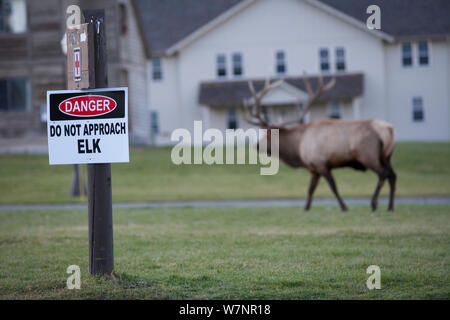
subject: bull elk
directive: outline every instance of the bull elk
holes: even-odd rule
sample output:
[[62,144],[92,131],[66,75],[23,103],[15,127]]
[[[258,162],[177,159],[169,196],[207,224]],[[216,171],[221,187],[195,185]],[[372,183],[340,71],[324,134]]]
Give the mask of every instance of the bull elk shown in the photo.
[[[371,209],[376,211],[379,193],[386,179],[388,179],[390,187],[389,203],[388,210],[393,212],[396,175],[391,164],[391,158],[394,146],[394,130],[393,126],[385,122],[377,120],[356,120],[322,119],[313,120],[305,124],[301,122],[310,109],[312,104],[325,92],[333,87],[336,81],[333,77],[326,85],[320,75],[314,92],[309,81],[304,74],[303,80],[308,96],[305,106],[297,120],[278,124],[271,124],[261,113],[261,100],[271,90],[281,85],[282,80],[271,83],[268,77],[262,90],[257,92],[254,87],[253,83],[249,81],[249,88],[253,98],[253,103],[250,108],[248,101],[244,99],[244,110],[247,122],[268,130],[267,139],[271,138],[270,129],[279,129],[279,157],[288,165],[295,168],[304,167],[310,172],[311,177],[305,211],[310,209],[314,192],[321,176],[325,178],[338,201],[342,210],[346,211],[347,207],[338,192],[331,170],[335,168],[350,167],[357,170],[373,170],[378,176],[379,180],[371,201]],[[270,144],[267,140],[267,152],[270,156]]]

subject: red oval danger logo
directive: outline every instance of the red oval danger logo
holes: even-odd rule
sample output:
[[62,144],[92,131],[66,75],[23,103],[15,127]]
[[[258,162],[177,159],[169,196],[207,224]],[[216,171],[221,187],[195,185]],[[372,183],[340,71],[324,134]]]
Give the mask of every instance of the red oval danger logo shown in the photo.
[[103,96],[97,95],[84,95],[70,98],[65,100],[59,104],[59,110],[65,114],[77,117],[90,117],[103,115],[112,112],[117,106],[116,101],[111,98]]

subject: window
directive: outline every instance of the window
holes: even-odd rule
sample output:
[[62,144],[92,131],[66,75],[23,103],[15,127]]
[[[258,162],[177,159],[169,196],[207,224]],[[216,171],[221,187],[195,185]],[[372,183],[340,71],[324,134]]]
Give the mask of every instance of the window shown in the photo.
[[332,101],[329,106],[329,117],[335,119],[340,119],[341,117],[340,109],[340,105],[338,101]]
[[411,43],[403,43],[402,46],[402,63],[404,67],[412,66],[412,47]]
[[153,80],[162,80],[162,62],[160,58],[154,58],[152,61],[152,76]]
[[30,110],[31,93],[30,92],[30,83],[28,79],[22,78],[17,78],[13,79],[0,80],[0,111],[5,112],[9,112],[26,111]]
[[267,106],[262,106],[261,110],[262,112],[263,118],[267,121],[269,122],[270,120],[269,115],[269,111]]
[[0,32],[13,33],[21,33],[26,32],[27,26],[26,0],[0,0]]
[[328,49],[324,48],[323,48],[319,50],[320,68],[320,70],[324,72],[328,72],[330,69],[329,57],[329,53]]
[[420,97],[414,97],[413,100],[413,121],[416,122],[420,122],[424,121],[424,116],[423,99]]
[[224,54],[221,54],[217,55],[217,61],[216,59],[217,65],[217,75],[219,78],[226,77],[227,73],[226,66],[226,57]]
[[424,66],[429,64],[429,58],[428,47],[428,43],[426,42],[419,42],[418,45],[418,51],[419,61],[419,65]]
[[337,48],[336,51],[336,70],[339,71],[345,71],[346,67],[345,60],[345,53],[344,48]]
[[285,56],[285,52],[283,51],[277,51],[276,54],[276,73],[280,75],[282,75],[286,73],[286,67]]
[[151,134],[154,135],[158,135],[160,130],[159,127],[159,116],[157,111],[153,111],[150,113],[151,119]]
[[242,55],[239,53],[234,53],[232,57],[233,65],[233,72],[234,76],[242,76],[243,72],[242,61]]
[[231,108],[230,110],[229,108],[228,115],[227,128],[230,129],[237,129],[237,124],[238,126],[237,119],[237,115],[236,110],[235,108]]

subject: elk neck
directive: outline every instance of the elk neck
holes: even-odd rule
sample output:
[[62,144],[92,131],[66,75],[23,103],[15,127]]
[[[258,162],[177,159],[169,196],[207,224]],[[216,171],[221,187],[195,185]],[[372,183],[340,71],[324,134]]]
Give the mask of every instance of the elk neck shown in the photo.
[[270,129],[279,129],[279,155],[280,159],[284,161],[288,165],[295,168],[299,167],[303,167],[304,165],[301,159],[300,150],[300,146],[303,134],[307,126],[303,124],[295,127],[289,128],[279,128],[273,127]]

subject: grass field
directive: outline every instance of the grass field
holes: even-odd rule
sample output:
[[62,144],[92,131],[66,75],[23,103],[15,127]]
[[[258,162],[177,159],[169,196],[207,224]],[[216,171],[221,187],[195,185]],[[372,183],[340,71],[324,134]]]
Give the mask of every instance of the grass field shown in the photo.
[[[163,200],[186,200],[237,199],[304,198],[309,184],[309,175],[305,169],[293,169],[281,164],[279,173],[274,176],[259,176],[259,166],[253,165],[187,165],[175,166],[170,159],[171,148],[142,149],[132,149],[130,164],[116,164],[112,165],[113,193],[113,200],[117,202]],[[0,204],[29,203],[49,203],[81,201],[69,198],[68,193],[71,181],[71,166],[48,166],[48,156],[24,155],[0,155]],[[398,175],[397,196],[450,196],[450,143],[398,143],[394,152],[393,163]],[[342,169],[334,171],[339,190],[344,197],[366,197],[372,195],[377,182],[377,176],[371,172],[358,172],[351,169]],[[316,197],[333,197],[326,182],[322,179],[316,192]],[[387,195],[388,188],[384,187],[381,195]]]
[[[117,283],[88,275],[87,215],[85,211],[18,212],[0,212],[0,299],[84,298],[103,299],[145,298],[150,299],[350,299],[450,299],[450,215],[448,206],[399,206],[394,214],[381,210],[374,214],[365,207],[356,207],[349,213],[338,212],[335,207],[317,207],[307,214],[299,208],[214,208],[142,209],[114,210],[115,272],[121,280]],[[73,263],[81,267],[81,290],[66,289],[66,268]],[[368,290],[366,268],[373,264],[381,267],[381,290]]]

